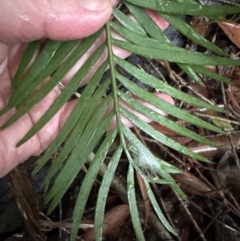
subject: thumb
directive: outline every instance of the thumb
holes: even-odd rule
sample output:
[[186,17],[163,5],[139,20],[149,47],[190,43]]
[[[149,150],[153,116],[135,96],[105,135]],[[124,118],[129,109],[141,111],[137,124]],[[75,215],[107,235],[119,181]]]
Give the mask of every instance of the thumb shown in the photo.
[[43,38],[50,38],[54,40],[67,40],[81,38],[88,36],[95,32],[104,25],[111,15],[112,7],[110,0],[60,0],[56,1],[46,0],[23,0],[19,1],[11,0],[2,0],[0,4],[0,41],[7,43],[11,43],[27,42]]

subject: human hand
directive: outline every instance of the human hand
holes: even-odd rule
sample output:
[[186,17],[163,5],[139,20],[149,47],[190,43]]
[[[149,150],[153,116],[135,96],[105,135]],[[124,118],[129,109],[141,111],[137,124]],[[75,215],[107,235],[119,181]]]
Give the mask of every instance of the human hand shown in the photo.
[[[58,1],[41,0],[32,1],[28,0],[24,0],[17,2],[13,0],[2,0],[0,11],[0,110],[5,107],[9,99],[11,92],[11,80],[15,73],[27,43],[34,40],[45,38],[49,38],[55,40],[67,40],[83,38],[88,36],[100,29],[110,17],[112,8],[112,3],[116,5],[116,0],[111,3],[110,0],[72,0],[66,1],[62,0]],[[58,133],[67,118],[73,107],[75,102],[66,103],[61,109],[37,134],[24,144],[17,148],[16,145],[21,138],[29,131],[51,105],[61,92],[57,87],[30,111],[11,126],[0,132],[0,178],[6,174],[20,163],[26,160],[33,155],[38,155],[45,150]],[[0,125],[3,125],[13,114],[15,110],[11,110],[0,118]],[[70,74],[66,77],[64,81],[68,81],[83,61],[80,60],[76,65]],[[173,102],[169,96],[161,95],[167,102]],[[126,57],[126,52],[119,52],[118,55],[122,57]],[[160,26],[163,28],[168,25],[162,20]],[[88,52],[85,59],[90,55]]]

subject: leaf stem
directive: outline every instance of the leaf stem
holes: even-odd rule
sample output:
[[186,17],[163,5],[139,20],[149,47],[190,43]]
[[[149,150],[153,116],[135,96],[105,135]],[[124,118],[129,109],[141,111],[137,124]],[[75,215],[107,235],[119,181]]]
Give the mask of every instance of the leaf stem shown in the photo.
[[120,112],[120,108],[118,98],[118,88],[116,82],[116,72],[114,64],[114,54],[112,48],[112,39],[110,25],[110,21],[108,21],[105,26],[106,30],[106,40],[108,52],[108,59],[110,72],[110,76],[112,85],[112,94],[114,102],[114,110],[115,110],[117,126],[121,142],[121,145],[124,147],[125,151],[127,150],[127,146],[125,142],[125,139],[123,133],[121,118]]

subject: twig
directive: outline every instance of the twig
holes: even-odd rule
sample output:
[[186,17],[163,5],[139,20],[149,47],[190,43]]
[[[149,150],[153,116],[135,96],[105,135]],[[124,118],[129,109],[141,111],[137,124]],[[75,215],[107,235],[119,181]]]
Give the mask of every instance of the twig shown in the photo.
[[[58,228],[61,230],[67,231],[65,230],[67,229],[71,229],[73,225],[73,223],[69,222],[61,221],[63,222],[57,222],[45,220],[41,220],[40,222],[41,226],[41,229],[45,231],[49,231],[53,229]],[[94,225],[92,224],[87,224],[81,223],[79,226],[80,229],[85,229],[94,228]]]
[[200,236],[203,241],[207,241],[202,231],[197,223],[193,217],[191,213],[184,202],[177,193],[173,190],[178,199],[182,205],[183,208],[188,216],[192,222],[195,228],[198,232]]

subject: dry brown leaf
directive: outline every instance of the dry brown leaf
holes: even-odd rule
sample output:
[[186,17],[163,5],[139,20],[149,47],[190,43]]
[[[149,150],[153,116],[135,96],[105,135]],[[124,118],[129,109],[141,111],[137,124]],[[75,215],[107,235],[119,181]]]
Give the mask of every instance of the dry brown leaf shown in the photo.
[[222,22],[217,24],[221,27],[221,28],[226,34],[229,38],[236,46],[240,48],[240,25],[234,23]]
[[201,36],[205,37],[207,34],[209,30],[209,24],[206,19],[207,18],[198,17],[194,17],[194,18],[191,22],[191,26],[193,27],[195,31],[199,33]]
[[137,178],[138,182],[142,195],[145,208],[145,226],[144,230],[146,229],[148,221],[150,210],[150,203],[149,198],[145,184],[143,180],[143,179],[140,174],[137,173]]
[[115,195],[109,195],[106,202],[106,206],[108,206],[112,204],[118,200],[119,200],[119,196],[114,194]]
[[233,85],[229,85],[227,93],[228,94],[229,102],[229,109],[238,117],[240,117],[240,79],[235,79],[237,80],[233,80]]
[[158,123],[153,121],[154,122],[149,123],[149,125],[153,127],[156,130],[165,135],[169,137],[173,137],[171,138],[173,139],[177,142],[181,144],[185,144],[190,142],[191,140],[190,138],[182,136],[179,134],[168,128],[163,126]]
[[174,179],[178,181],[182,190],[185,192],[192,193],[190,194],[195,194],[203,196],[206,196],[215,197],[216,195],[210,187],[205,183],[195,176],[190,173],[185,171],[184,173],[180,174],[176,174],[174,175]]
[[[106,212],[104,220],[103,235],[103,236],[110,235],[115,235],[120,231],[120,227],[122,226],[129,215],[130,214],[129,207],[128,205],[124,204],[123,205],[119,205]],[[82,240],[89,241],[94,241],[95,239],[94,233],[94,229],[88,229],[88,230],[84,232],[82,236],[81,235]]]
[[232,144],[234,148],[238,148],[239,146],[240,132],[236,131],[236,132],[230,134],[231,140],[230,142],[229,135],[218,135],[206,136],[204,137],[216,144],[219,148],[214,147],[200,143],[196,141],[193,141],[187,144],[186,147],[190,149],[193,152],[201,155],[208,158],[216,156],[221,157],[227,151],[232,150]]

